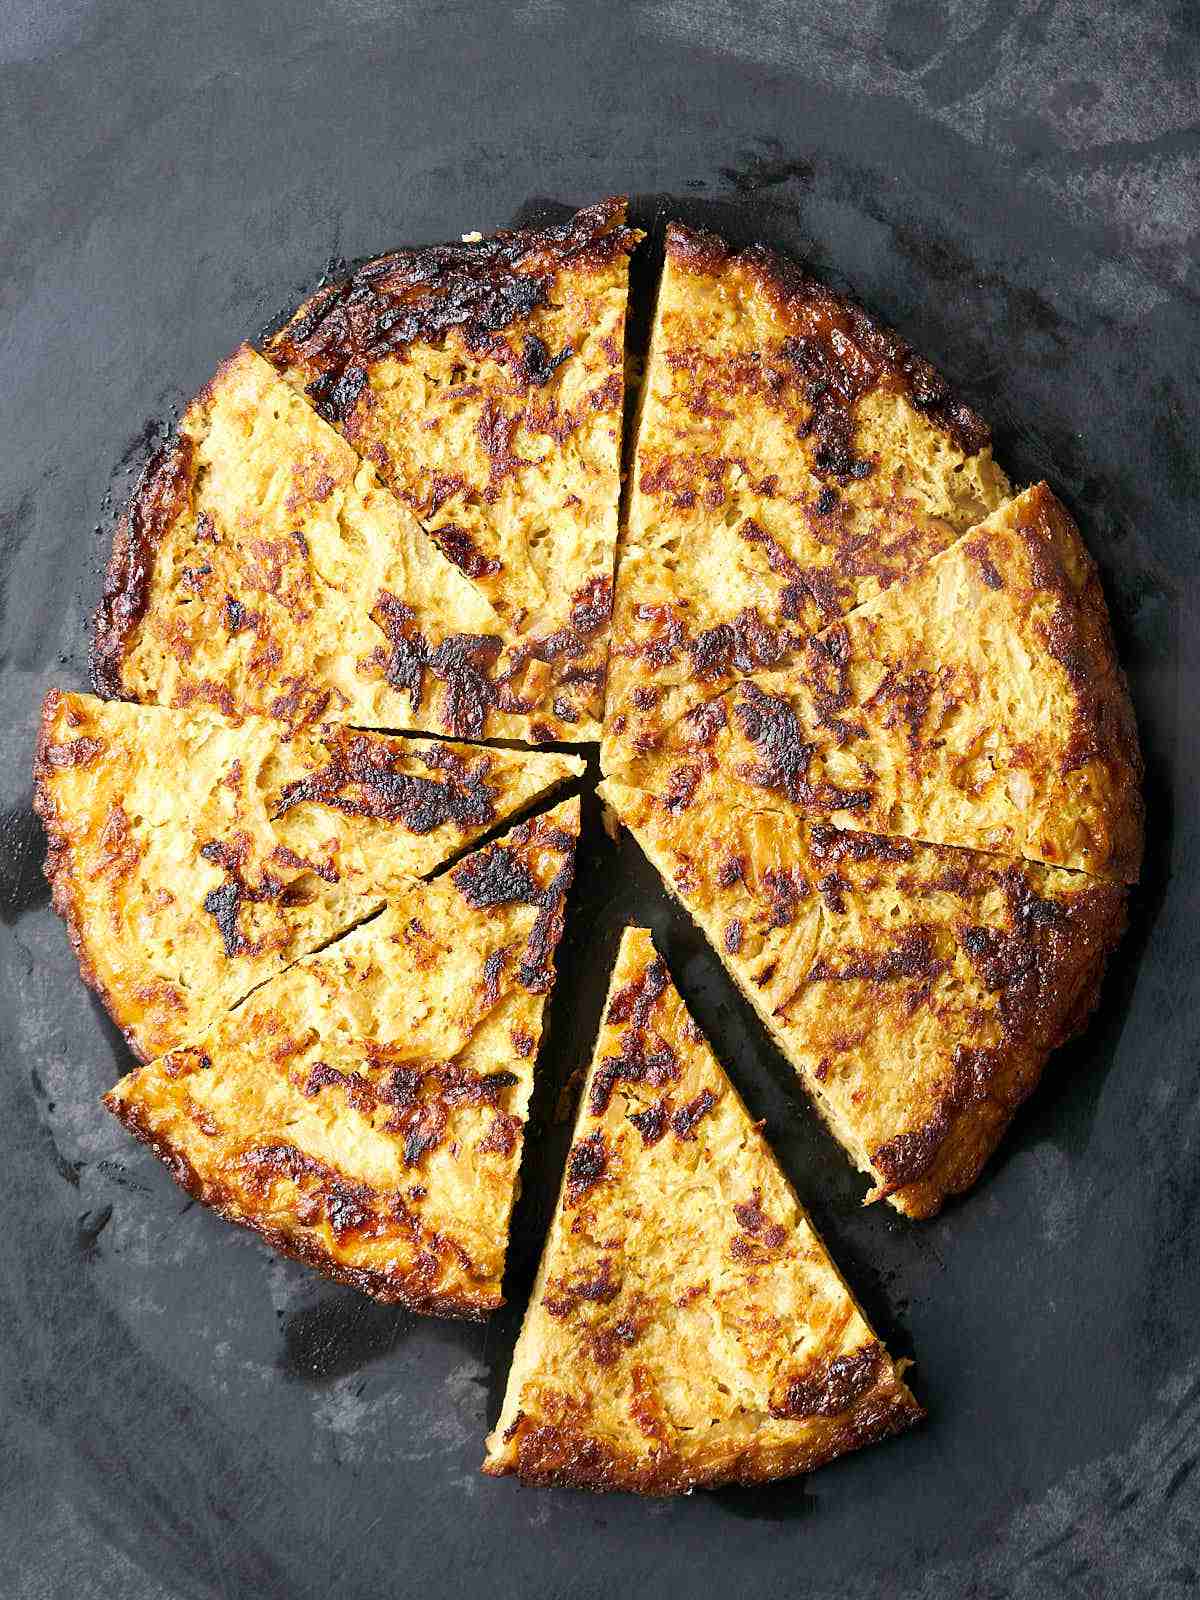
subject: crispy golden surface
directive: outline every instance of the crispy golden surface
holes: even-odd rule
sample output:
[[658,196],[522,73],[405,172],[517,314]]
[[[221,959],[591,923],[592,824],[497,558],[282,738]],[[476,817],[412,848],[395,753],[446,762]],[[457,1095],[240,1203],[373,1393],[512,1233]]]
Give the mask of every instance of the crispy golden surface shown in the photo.
[[527,1483],[668,1493],[729,1482],[756,1482],[800,1472],[909,1425],[922,1414],[892,1360],[863,1318],[730,1082],[691,1020],[645,930],[626,929],[579,1114],[562,1190],[484,1469],[491,1474],[517,1473]]
[[603,579],[562,592],[555,617],[530,620],[523,635],[440,550],[353,449],[245,345],[223,365],[184,415],[177,442],[151,462],[118,530],[95,629],[92,675],[104,696],[268,715],[294,727],[331,718],[375,726],[534,741],[596,737],[611,598],[611,546]]
[[665,261],[643,391],[627,522],[622,533],[605,731],[605,770],[617,772],[695,703],[720,691],[735,675],[783,665],[807,636],[900,578],[995,509],[1009,490],[992,458],[985,424],[950,394],[940,376],[895,335],[784,259],[759,246],[734,254],[719,239],[672,223],[667,232]]
[[553,227],[502,232],[476,242],[397,251],[320,290],[267,346],[266,353],[281,373],[377,470],[446,554],[482,589],[514,628],[525,630],[534,616],[543,632],[569,625],[571,596],[591,607],[600,584],[610,601],[617,528],[628,257],[641,235],[624,225],[625,200],[612,197]]
[[869,1199],[887,1196],[898,1210],[922,1218],[973,1183],[1019,1105],[1037,1083],[1049,1053],[1081,1028],[1095,1004],[1106,961],[1123,930],[1125,890],[1110,882],[1041,865],[804,822],[774,808],[731,801],[716,773],[687,808],[609,780],[600,791],[698,924],[799,1075],[831,1129],[873,1184]]
[[131,1073],[105,1097],[109,1108],[161,1157],[188,1192],[227,1218],[257,1230],[273,1247],[377,1298],[427,1313],[480,1317],[502,1304],[501,1280],[533,1069],[572,870],[579,815],[578,800],[565,803],[474,853],[444,876],[399,894],[379,917],[265,984],[194,1043]]
[[1129,692],[1117,662],[1097,573],[1068,514],[1044,485],[1025,492],[909,578],[810,639],[793,667],[751,677],[686,716],[622,778],[660,794],[673,793],[680,812],[705,776],[717,770],[742,804],[835,821],[838,826],[994,851],[1126,881],[1137,879],[1142,845],[1141,762]]
[[187,713],[51,691],[44,706],[35,770],[35,800],[50,839],[46,871],[84,973],[139,1056],[146,1060],[191,1039],[257,984],[346,929],[499,822],[584,769],[574,757],[480,749],[448,742],[390,738],[332,726],[281,739],[278,724],[256,718],[234,724],[202,711]]

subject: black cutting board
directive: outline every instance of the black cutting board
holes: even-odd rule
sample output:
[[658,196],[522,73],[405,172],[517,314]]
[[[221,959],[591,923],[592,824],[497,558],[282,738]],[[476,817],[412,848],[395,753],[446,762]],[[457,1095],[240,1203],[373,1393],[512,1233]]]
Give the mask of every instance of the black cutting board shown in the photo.
[[[1197,10],[1097,3],[725,3],[449,5],[417,0],[225,0],[197,5],[9,0],[0,14],[0,617],[4,657],[0,1120],[0,1593],[18,1600],[449,1595],[1060,1596],[1190,1594],[1200,1559],[1200,1367],[1197,806],[1200,189]],[[677,216],[788,248],[899,327],[994,424],[999,459],[1021,483],[1045,476],[1073,509],[1101,566],[1146,751],[1150,848],[1130,927],[1087,1037],[1060,1056],[976,1191],[924,1226],[874,1207],[701,940],[629,843],[611,845],[590,805],[511,1251],[508,1309],[483,1328],[414,1319],[329,1286],[200,1211],[95,1103],[129,1059],[82,984],[39,875],[42,841],[29,812],[29,762],[38,700],[49,684],[84,685],[87,623],[116,508],[158,431],[235,343],[293,304],[334,259],[531,219],[626,188],[643,227]],[[483,1433],[494,1418],[568,1132],[554,1117],[558,1090],[586,1057],[620,927],[645,921],[872,1318],[896,1352],[913,1355],[928,1424],[795,1483],[661,1503],[532,1491],[478,1477]]]

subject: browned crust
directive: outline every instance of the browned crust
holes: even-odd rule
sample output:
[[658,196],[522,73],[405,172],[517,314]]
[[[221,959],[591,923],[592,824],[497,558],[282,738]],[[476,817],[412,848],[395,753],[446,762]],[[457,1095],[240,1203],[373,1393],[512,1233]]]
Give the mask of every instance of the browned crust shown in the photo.
[[817,1443],[799,1443],[766,1449],[749,1445],[730,1460],[699,1469],[673,1454],[665,1453],[644,1462],[575,1430],[557,1425],[532,1425],[521,1413],[506,1440],[516,1444],[516,1461],[492,1459],[481,1469],[490,1476],[516,1475],[525,1486],[573,1488],[599,1492],[616,1490],[656,1496],[680,1494],[692,1489],[734,1485],[749,1486],[812,1471],[844,1454],[903,1431],[925,1417],[925,1411],[899,1380],[892,1378],[863,1399],[855,1409]]
[[[614,195],[580,210],[565,222],[540,228],[501,230],[477,241],[402,249],[368,262],[305,301],[286,325],[263,345],[263,354],[281,370],[299,368],[316,374],[305,390],[318,413],[331,424],[345,422],[357,406],[370,364],[416,343],[438,343],[452,330],[468,347],[482,351],[496,348],[496,334],[526,319],[537,306],[547,303],[555,276],[562,270],[602,270],[618,255],[631,253],[642,235],[624,225],[627,198]],[[553,371],[554,360],[535,337],[529,341],[514,375],[527,386],[541,386]]]
[[[924,1168],[920,1159],[914,1162],[914,1177],[906,1181],[903,1160],[892,1167],[879,1194],[897,1196],[906,1215],[920,1220],[939,1212],[946,1200],[971,1188],[1003,1138],[1015,1114],[1040,1083],[1053,1052],[1081,1034],[1098,1002],[1105,964],[1126,926],[1122,903],[1112,912],[1098,915],[1097,944],[1101,947],[1092,972],[1049,1043],[1039,1046],[1031,1061],[1016,1046],[995,1052],[997,1060],[981,1064],[956,1062],[956,1075],[931,1123],[918,1132],[917,1142],[928,1135],[936,1152],[932,1164]],[[872,1161],[881,1170],[878,1150]]]
[[[673,265],[698,276],[717,277],[735,270],[750,275],[773,304],[782,329],[826,344],[832,331],[852,343],[863,365],[874,373],[865,389],[882,383],[906,395],[912,405],[970,456],[990,445],[990,429],[984,420],[953,393],[943,376],[899,335],[875,319],[853,298],[837,293],[810,276],[794,261],[758,243],[738,252],[718,236],[674,222],[667,228],[665,250]],[[831,365],[850,371],[844,356],[834,352]]]
[[880,1196],[896,1195],[908,1216],[921,1219],[934,1215],[947,1199],[970,1188],[1003,1138],[1015,1114],[1039,1084],[1052,1054],[1083,1031],[1099,1000],[1106,964],[1126,928],[1126,891],[1101,879],[1085,880],[1089,886],[1062,908],[1067,936],[1052,935],[1048,953],[1040,954],[1036,938],[1017,941],[1010,961],[1031,968],[1036,980],[1036,995],[1002,1015],[1009,1043],[988,1051],[959,1050],[953,1078],[936,1113],[925,1127],[908,1136],[906,1149],[883,1161],[879,1150],[871,1158],[884,1180]]
[[52,726],[64,694],[52,688],[44,699],[36,742],[33,772],[33,810],[42,822],[47,839],[47,851],[43,872],[50,885],[52,907],[63,921],[83,980],[96,994],[120,1030],[130,1049],[140,1062],[147,1059],[138,1046],[133,1029],[120,1023],[114,997],[99,977],[89,952],[72,864],[69,841],[60,821],[50,779],[55,768],[48,753],[52,744]]
[[145,614],[158,547],[173,522],[190,500],[193,445],[185,435],[155,451],[147,464],[117,528],[94,621],[90,657],[91,678],[96,694],[107,699],[126,698],[122,677],[123,663],[131,635]]
[[207,1183],[184,1155],[151,1128],[139,1107],[117,1100],[110,1091],[101,1100],[135,1138],[147,1146],[164,1163],[182,1190],[226,1220],[255,1231],[271,1249],[381,1302],[402,1307],[419,1314],[481,1321],[505,1303],[502,1295],[471,1297],[449,1293],[413,1293],[404,1276],[344,1265],[310,1239],[285,1233],[260,1221],[229,1201],[220,1186]]

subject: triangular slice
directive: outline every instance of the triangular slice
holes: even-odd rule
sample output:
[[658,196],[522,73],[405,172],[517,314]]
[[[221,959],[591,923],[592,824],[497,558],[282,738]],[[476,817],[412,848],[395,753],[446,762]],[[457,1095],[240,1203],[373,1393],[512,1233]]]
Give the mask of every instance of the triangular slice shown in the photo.
[[1098,575],[1068,514],[1044,484],[1025,492],[910,577],[812,638],[792,668],[749,678],[679,720],[655,752],[632,765],[626,781],[673,799],[680,813],[711,778],[743,805],[832,821],[843,827],[998,852],[1126,881],[1137,879],[1142,847],[1141,759],[1128,688],[1116,657]]
[[731,1482],[752,1483],[802,1472],[911,1424],[923,1413],[862,1314],[776,1164],[768,1145],[687,1012],[645,929],[625,930],[557,1206],[484,1468],[490,1475],[516,1474],[526,1483],[664,1494]]
[[184,713],[51,690],[45,702],[35,764],[35,803],[48,833],[47,875],[84,973],[141,1060],[185,1043],[262,980],[343,932],[490,829],[584,769],[577,758],[381,736],[341,727],[302,730],[283,741],[277,724],[259,719],[233,723],[202,711]]
[[555,613],[565,621],[563,602],[612,579],[618,505],[628,259],[641,234],[625,226],[626,201],[616,196],[582,210],[563,224],[502,232],[467,242],[396,251],[321,289],[266,346],[266,354],[287,381],[375,465],[384,481],[417,515],[442,550],[482,587],[498,609],[521,627],[523,615]]
[[991,456],[987,427],[900,338],[786,259],[759,246],[735,253],[718,238],[673,223],[667,230],[664,265],[642,398],[627,524],[622,533],[605,735],[605,768],[614,774],[699,699],[713,696],[736,675],[782,665],[805,637],[888,586],[1000,506],[1009,488]]
[[184,414],[176,441],[152,460],[118,529],[95,627],[92,677],[100,694],[182,707],[210,703],[226,713],[261,713],[293,727],[332,718],[371,726],[540,741],[597,737],[611,597],[611,562],[587,594],[568,591],[553,621],[521,634],[435,545],[353,449],[277,376],[265,359],[244,345],[225,363]]
[[1123,930],[1125,890],[1110,882],[1041,865],[815,824],[732,800],[716,787],[680,813],[666,799],[608,781],[600,791],[697,923],[800,1077],[832,1131],[873,1185],[869,1200],[885,1196],[903,1213],[924,1218],[974,1182],[1019,1105],[1037,1083],[1050,1052],[1080,1030],[1095,1004],[1106,961]]
[[257,1230],[275,1249],[381,1300],[432,1314],[481,1317],[502,1304],[501,1283],[525,1118],[578,830],[578,800],[565,803],[474,853],[444,876],[399,895],[378,918],[264,985],[193,1044],[128,1074],[104,1099],[110,1110],[161,1158],[188,1192],[229,1220]]

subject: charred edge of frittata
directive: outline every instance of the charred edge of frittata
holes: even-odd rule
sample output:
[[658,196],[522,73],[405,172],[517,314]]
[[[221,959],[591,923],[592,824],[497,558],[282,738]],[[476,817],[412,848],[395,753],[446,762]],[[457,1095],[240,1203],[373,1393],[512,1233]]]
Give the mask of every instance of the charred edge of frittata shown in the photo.
[[69,840],[60,824],[57,807],[50,787],[50,776],[57,766],[50,755],[55,742],[52,736],[52,724],[62,697],[62,691],[50,690],[44,702],[36,744],[33,771],[33,810],[42,822],[47,840],[47,851],[43,871],[50,886],[52,907],[63,922],[83,981],[96,994],[138,1061],[147,1059],[136,1041],[134,1030],[120,1023],[112,994],[100,978],[89,953],[83,918],[77,901],[77,886],[72,868]]
[[812,1471],[845,1454],[906,1430],[924,1418],[925,1411],[896,1376],[889,1358],[884,1381],[857,1402],[854,1409],[819,1443],[780,1444],[764,1449],[749,1444],[730,1461],[696,1469],[678,1455],[666,1452],[644,1461],[579,1431],[556,1424],[535,1424],[520,1411],[503,1437],[504,1445],[516,1444],[516,1460],[512,1464],[496,1461],[485,1463],[483,1471],[494,1476],[516,1475],[526,1486],[575,1488],[592,1491],[623,1491],[649,1495],[671,1495],[728,1484],[749,1486]]
[[[334,424],[350,417],[366,384],[369,365],[416,342],[435,343],[453,329],[469,349],[487,352],[497,335],[548,302],[556,274],[565,269],[598,271],[636,247],[640,234],[624,225],[626,198],[613,196],[581,210],[563,223],[541,228],[502,230],[479,241],[402,249],[374,260],[318,291],[264,347],[264,355],[281,370],[297,367],[315,373],[306,390],[318,413]],[[559,360],[535,336],[526,341],[517,376],[527,388],[546,384]]]
[[[667,229],[665,250],[672,263],[696,275],[718,277],[729,271],[743,271],[755,279],[776,308],[783,328],[793,327],[799,336],[794,356],[801,369],[812,368],[820,392],[813,397],[819,432],[842,441],[849,476],[856,475],[849,457],[849,412],[863,395],[883,383],[903,391],[914,408],[949,437],[969,457],[991,444],[990,426],[954,393],[940,372],[898,334],[872,316],[853,297],[837,293],[808,274],[797,262],[759,243],[737,251],[718,236],[674,222]],[[852,343],[858,356],[857,371],[835,348],[830,337],[833,332]]]
[[206,1181],[185,1156],[152,1128],[138,1107],[118,1100],[109,1094],[102,1101],[133,1136],[148,1147],[168,1169],[176,1183],[193,1198],[227,1221],[256,1232],[272,1250],[382,1303],[399,1306],[417,1314],[482,1321],[505,1303],[502,1295],[479,1295],[476,1299],[462,1293],[415,1293],[402,1277],[367,1268],[355,1268],[339,1262],[316,1242],[302,1235],[292,1235],[259,1220],[239,1206],[224,1186]]
[[95,692],[104,699],[127,699],[121,675],[130,636],[146,612],[158,546],[172,523],[190,503],[193,450],[192,440],[181,434],[152,454],[117,525],[99,604],[94,616],[90,658],[90,675]]
[[[1082,887],[1067,900],[1044,900],[1034,892],[1019,864],[1000,869],[1015,930],[966,929],[967,953],[989,991],[1001,993],[999,1016],[1005,1042],[989,1048],[956,1047],[952,1074],[935,1113],[922,1127],[899,1135],[871,1153],[872,1164],[883,1180],[879,1195],[901,1197],[910,1216],[931,1216],[950,1196],[968,1190],[1001,1141],[1015,1113],[1039,1083],[1051,1054],[1081,1033],[1098,1002],[1107,962],[1125,930],[1127,891],[1120,885],[1078,875]],[[994,1110],[991,1126],[981,1135],[970,1114],[986,1103]]]

